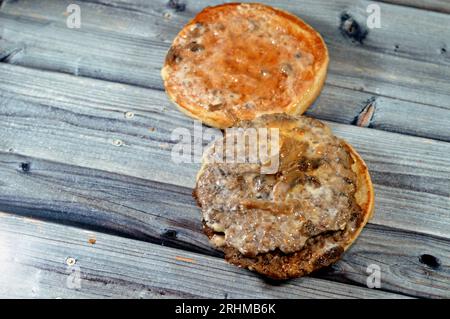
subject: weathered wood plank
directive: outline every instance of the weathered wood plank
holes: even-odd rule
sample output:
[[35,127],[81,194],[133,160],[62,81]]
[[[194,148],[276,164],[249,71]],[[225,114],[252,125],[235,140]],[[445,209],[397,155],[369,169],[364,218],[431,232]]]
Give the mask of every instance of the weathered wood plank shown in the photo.
[[412,7],[421,9],[434,11],[446,13],[450,13],[450,3],[446,0],[377,0],[377,1],[389,3],[399,5]]
[[[0,252],[0,296],[10,298],[97,298],[101,297],[120,298],[264,298],[404,298],[404,296],[385,292],[374,289],[363,288],[310,277],[293,280],[277,285],[272,285],[250,272],[228,265],[220,259],[109,235],[14,216],[0,212],[0,237],[2,245]],[[80,272],[80,287],[69,277],[77,268]],[[72,258],[77,262],[72,266],[67,265],[68,258]]]
[[373,108],[373,113],[364,126],[376,129],[429,138],[450,142],[450,111],[446,109],[429,105],[404,101],[353,90],[341,88],[331,85],[326,85],[321,94],[312,107],[309,108],[306,114],[316,118],[346,124],[356,124],[361,112],[371,105]]
[[[169,105],[163,92],[59,74],[53,74],[0,64],[0,69],[10,71],[0,78],[0,114],[3,124],[0,128],[0,151],[13,153],[51,161],[101,170],[189,188],[193,187],[199,163],[176,164],[172,159],[171,151],[175,142],[170,137],[175,128],[187,128],[192,134],[194,122]],[[445,237],[449,236],[450,155],[450,144],[441,142],[345,125],[331,124],[336,134],[349,140],[366,159],[376,185],[378,208],[374,223]],[[124,115],[129,111],[134,112],[134,117],[128,118]],[[123,141],[121,147],[113,144],[118,140]]]
[[[4,41],[14,42],[16,46],[13,54],[4,59],[5,62],[127,83],[148,87],[162,87],[159,71],[171,40],[182,25],[206,4],[202,2],[191,2],[185,12],[174,13],[170,19],[163,18],[167,10],[163,3],[148,2],[146,6],[128,2],[127,10],[89,3],[81,3],[86,9],[85,25],[80,29],[70,29],[65,26],[65,2],[48,2],[18,1],[4,6],[0,21]],[[383,12],[384,22],[383,28],[371,30],[363,45],[346,40],[339,28],[339,13],[348,12],[363,24],[365,9],[369,2],[362,1],[356,6],[342,0],[332,4],[309,0],[302,6],[286,3],[280,5],[303,17],[323,34],[330,48],[331,61],[329,70],[328,83],[342,87],[364,91],[371,94],[393,97],[424,104],[430,104],[449,109],[447,81],[450,71],[446,50],[450,36],[445,36],[448,29],[441,26],[450,24],[450,16],[433,13],[423,16],[412,10],[405,9],[401,10],[396,6],[387,6]],[[422,25],[411,30],[411,19]]]
[[[346,124],[353,124],[360,113],[368,104],[374,105],[375,110],[372,117],[368,123],[368,127],[407,134],[432,138],[446,141],[450,141],[450,134],[448,128],[450,124],[450,111],[437,107],[382,97],[362,92],[327,85],[314,105],[307,111],[308,115],[318,118]],[[54,106],[58,106],[58,103],[69,103],[68,100],[76,101],[80,98],[91,107],[105,107],[101,104],[130,105],[130,108],[147,109],[147,104],[150,103],[159,109],[174,109],[172,105],[163,94],[119,84],[114,85],[104,82],[98,82],[50,73],[36,71],[4,64],[0,64],[0,79],[2,94],[5,99],[8,94],[39,103],[50,103]],[[39,84],[39,90],[35,89],[37,80]],[[83,108],[85,112],[90,112],[87,108]],[[18,87],[16,83],[22,83]],[[86,86],[90,87],[86,91]]]
[[[32,216],[48,220],[78,225],[95,231],[112,232],[116,234],[215,256],[221,255],[210,246],[202,231],[200,212],[191,195],[191,189],[89,169],[71,166],[9,154],[0,154],[0,175],[2,179],[0,187],[0,210],[25,216]],[[449,259],[450,239],[441,239],[391,228],[369,225],[355,245],[332,270],[317,275],[334,280],[342,280],[359,285],[365,285],[367,267],[371,264],[378,264],[383,272],[383,288],[416,296],[428,297],[447,296],[450,286]],[[441,208],[431,207],[439,202],[423,194],[382,187],[379,196],[382,205],[377,206],[375,222],[387,225],[394,224],[420,231],[425,227],[443,227],[442,232],[448,235],[449,224],[448,205],[441,197]],[[430,267],[417,261],[423,253],[437,258],[439,266]],[[23,170],[23,163],[28,163],[27,170]],[[383,199],[393,193],[389,201]],[[421,211],[422,206],[428,210]],[[410,213],[415,209],[420,211]]]
[[[328,85],[324,89],[316,103],[308,110],[307,114],[317,118],[348,124],[352,124],[364,108],[370,103],[376,109],[367,125],[373,128],[432,138],[446,141],[450,141],[450,134],[448,128],[450,124],[449,110],[437,107],[376,96],[370,94]],[[173,109],[173,105],[167,101],[166,97],[162,94],[122,85],[111,85],[105,82],[99,82],[42,72],[1,64],[0,69],[2,76],[0,80],[2,93],[5,96],[9,94],[38,103],[52,103],[55,107],[60,103],[68,103],[68,100],[76,100],[75,94],[81,97],[84,102],[89,101],[91,107],[101,104],[128,105],[133,108],[146,109],[148,103],[152,103],[155,107]],[[40,83],[38,91],[36,88],[36,78]],[[95,93],[93,89],[86,90],[86,85],[95,88]],[[126,95],[120,95],[115,92],[126,92]],[[55,101],[45,101],[50,98]],[[14,85],[21,82],[20,86]],[[86,112],[90,111],[85,107]]]
[[[351,46],[348,50],[374,50],[395,55],[399,55],[419,60],[424,60],[436,63],[450,64],[450,58],[440,50],[449,46],[450,31],[442,26],[450,24],[450,19],[448,15],[424,11],[420,11],[405,7],[378,2],[361,0],[357,1],[348,0],[326,1],[304,0],[293,2],[286,0],[276,2],[277,7],[288,10],[309,22],[323,34],[326,40],[334,40],[345,43],[339,27],[341,14],[348,13],[359,23],[362,29],[369,32],[363,40],[364,46]],[[9,1],[3,6],[2,11],[11,15],[32,17],[42,21],[51,21],[65,24],[67,16],[64,12],[69,4],[74,3],[79,4],[82,11],[83,27],[98,29],[109,32],[156,39],[169,43],[183,25],[205,6],[221,4],[223,0],[211,0],[207,2],[198,0],[180,1],[185,7],[171,8],[165,0],[150,1],[142,0],[83,1],[57,0],[35,1],[31,0]],[[371,4],[378,4],[381,10],[381,29],[368,29],[366,21],[368,16],[367,7]],[[411,21],[415,22],[415,27],[411,29]],[[260,1],[264,3],[275,5],[269,1]]]

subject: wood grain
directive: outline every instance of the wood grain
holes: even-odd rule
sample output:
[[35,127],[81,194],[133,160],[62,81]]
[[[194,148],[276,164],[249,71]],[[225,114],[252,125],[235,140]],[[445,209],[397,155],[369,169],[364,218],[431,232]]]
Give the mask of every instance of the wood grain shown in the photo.
[[[9,215],[0,212],[0,238],[3,246],[0,252],[0,296],[4,298],[152,298],[333,298],[404,298],[404,296],[372,289],[352,286],[309,277],[289,281],[274,285],[249,272],[227,264],[221,259],[215,258],[119,237]],[[76,274],[75,270],[79,270],[80,278],[80,286],[76,286],[70,276]],[[72,257],[75,262],[73,266],[67,266],[67,259]],[[95,245],[88,242],[95,237]]]
[[[104,104],[119,106],[118,112],[127,109],[123,106],[128,105],[128,110],[136,109],[145,110],[151,107],[160,110],[173,110],[174,106],[170,103],[165,95],[155,91],[149,91],[127,85],[113,84],[102,81],[93,81],[89,79],[66,76],[53,73],[41,72],[6,64],[0,64],[2,93],[5,97],[10,95],[35,102],[50,104],[57,107],[63,102],[69,107],[82,107],[85,112],[91,112],[88,107],[99,108],[107,108]],[[308,115],[318,118],[346,124],[353,124],[360,113],[370,101],[376,109],[369,123],[369,127],[407,134],[433,138],[439,140],[450,141],[450,134],[448,128],[450,124],[450,111],[437,107],[382,97],[377,97],[371,94],[327,85],[314,105],[307,111]],[[39,83],[39,89],[37,89],[36,79]],[[178,116],[179,120],[183,120],[183,116]],[[15,84],[20,83],[20,87]]]
[[[107,232],[113,232],[120,235],[206,253],[212,255],[218,255],[211,247],[202,233],[201,214],[192,196],[192,189],[98,170],[89,169],[10,154],[0,153],[0,174],[2,178],[0,186],[0,210],[27,216],[33,216],[57,222],[71,224]],[[25,162],[29,168],[24,171],[23,167]]]
[[450,3],[446,0],[377,0],[377,1],[389,3],[399,5],[422,9],[424,10],[428,10],[446,13],[450,13]]
[[450,127],[450,111],[446,109],[429,105],[404,101],[353,90],[341,88],[331,85],[326,85],[321,94],[314,104],[307,110],[306,114],[319,119],[346,124],[357,124],[357,120],[363,111],[369,104],[373,106],[373,111],[372,115],[367,122],[366,127],[404,134],[429,138],[450,142],[450,133],[448,127]]
[[[369,33],[364,39],[364,46],[349,46],[348,50],[375,50],[387,54],[399,55],[419,60],[426,60],[436,63],[450,64],[449,56],[441,55],[441,47],[449,44],[448,39],[450,31],[442,26],[448,24],[450,16],[428,11],[420,11],[406,7],[371,1],[365,1],[339,0],[331,2],[308,0],[302,0],[294,3],[287,0],[277,1],[275,6],[292,12],[311,24],[329,41],[352,44],[352,41],[346,43],[339,27],[341,13],[347,12],[366,30],[366,20],[369,14],[366,10],[369,4],[379,4],[381,11],[381,29],[369,29]],[[90,0],[72,2],[80,5],[83,16],[83,27],[79,31],[85,28],[90,28],[120,34],[158,40],[169,43],[185,23],[206,6],[216,5],[225,2],[220,0],[211,0],[206,3],[199,0],[187,1],[180,1],[185,4],[184,10],[177,10],[168,6],[165,0],[148,1],[144,0],[114,0],[108,1]],[[37,2],[31,0],[7,1],[1,10],[8,14],[25,17],[31,17],[41,21],[50,21],[65,25],[67,14],[64,14],[69,3],[73,3],[68,0],[49,0]],[[413,31],[410,27],[412,20],[417,26]],[[259,1],[271,5],[275,3],[268,1]],[[416,41],[422,38],[426,36],[426,41]],[[414,0],[398,0],[402,1],[416,1]]]

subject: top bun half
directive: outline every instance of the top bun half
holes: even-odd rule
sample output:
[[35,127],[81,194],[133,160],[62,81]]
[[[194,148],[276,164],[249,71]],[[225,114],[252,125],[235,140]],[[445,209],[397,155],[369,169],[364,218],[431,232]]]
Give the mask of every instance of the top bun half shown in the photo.
[[207,7],[185,26],[176,37],[168,53],[161,73],[168,96],[187,114],[211,126],[219,128],[230,127],[243,120],[251,120],[262,114],[283,113],[293,115],[302,114],[314,101],[319,94],[324,83],[329,59],[326,45],[317,31],[297,17],[284,11],[260,4],[229,3],[213,7]]

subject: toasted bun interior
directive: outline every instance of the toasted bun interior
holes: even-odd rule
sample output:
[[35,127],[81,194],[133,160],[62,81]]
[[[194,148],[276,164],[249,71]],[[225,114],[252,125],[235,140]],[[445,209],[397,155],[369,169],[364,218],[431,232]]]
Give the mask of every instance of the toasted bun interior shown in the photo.
[[313,102],[319,94],[325,80],[328,63],[328,52],[322,37],[313,28],[297,17],[284,11],[260,4],[249,4],[232,3],[206,8],[184,27],[176,37],[167,55],[164,66],[161,72],[167,94],[184,113],[209,125],[220,128],[230,127],[242,120],[250,120],[262,114],[283,113],[294,115],[303,113]]

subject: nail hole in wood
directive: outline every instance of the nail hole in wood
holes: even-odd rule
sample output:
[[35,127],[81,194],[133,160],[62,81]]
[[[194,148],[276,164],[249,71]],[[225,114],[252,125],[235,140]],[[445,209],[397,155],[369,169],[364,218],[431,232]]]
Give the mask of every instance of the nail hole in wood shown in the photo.
[[28,162],[24,162],[20,163],[20,169],[24,172],[29,172],[31,167],[31,164]]
[[438,268],[440,265],[440,263],[439,259],[432,255],[426,254],[424,254],[419,257],[419,261],[424,264],[434,269]]

